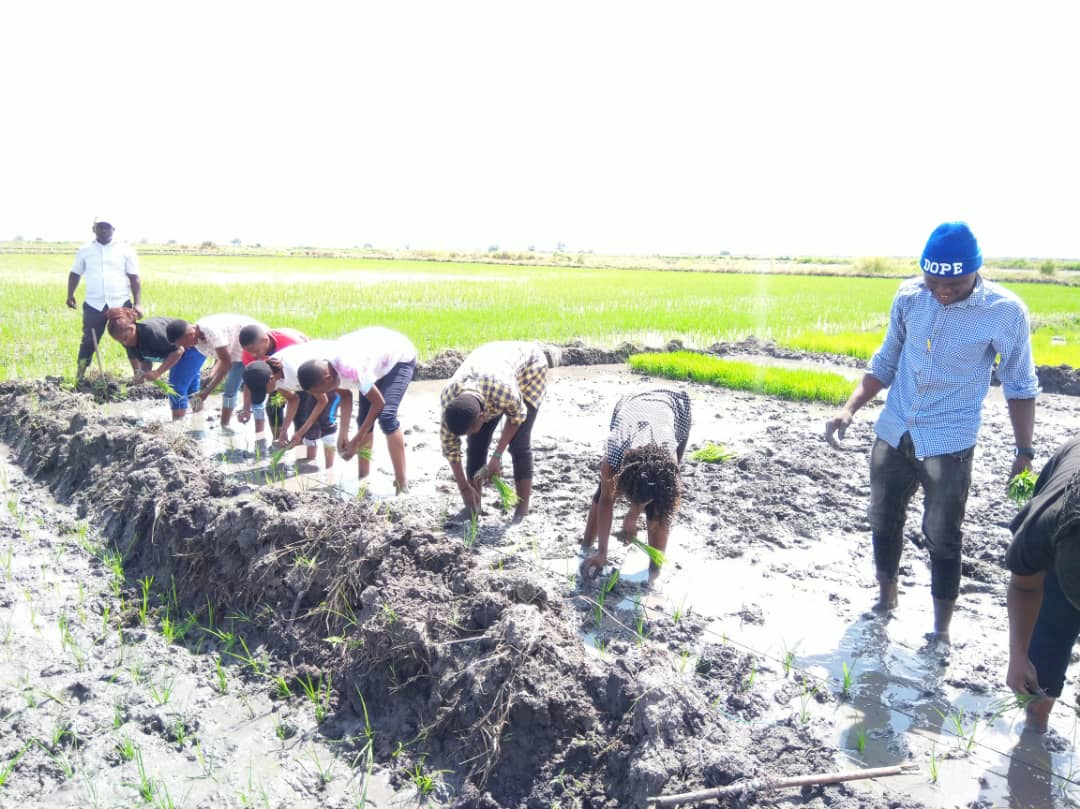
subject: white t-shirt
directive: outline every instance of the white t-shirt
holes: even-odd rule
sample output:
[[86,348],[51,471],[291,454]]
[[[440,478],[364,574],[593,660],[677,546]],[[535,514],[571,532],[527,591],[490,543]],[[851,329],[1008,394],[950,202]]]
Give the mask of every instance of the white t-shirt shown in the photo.
[[328,358],[341,378],[342,388],[349,384],[358,384],[361,395],[366,395],[379,379],[386,375],[397,363],[414,361],[417,356],[415,348],[409,339],[402,334],[387,328],[374,326],[360,329],[336,339],[334,354]]
[[105,245],[95,240],[78,249],[71,273],[82,276],[85,293],[85,303],[98,311],[107,307],[119,307],[132,298],[129,276],[138,276],[138,263],[136,253],[130,245],[113,240]]
[[299,367],[309,360],[318,359],[329,360],[335,350],[334,341],[328,340],[312,340],[307,342],[288,346],[276,352],[273,357],[281,361],[282,365],[283,379],[276,381],[276,389],[282,389],[292,392],[297,392],[301,390],[297,377]]
[[230,357],[233,362],[242,362],[242,349],[239,342],[239,333],[246,326],[259,322],[247,316],[232,314],[217,314],[202,318],[195,323],[203,335],[196,343],[195,348],[210,359],[216,358],[218,348],[228,348]]

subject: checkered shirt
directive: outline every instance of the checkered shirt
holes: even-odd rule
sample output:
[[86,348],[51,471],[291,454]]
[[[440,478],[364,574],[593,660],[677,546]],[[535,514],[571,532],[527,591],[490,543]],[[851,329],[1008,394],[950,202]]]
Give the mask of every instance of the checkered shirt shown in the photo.
[[874,428],[878,436],[896,448],[905,432],[910,432],[918,458],[963,451],[976,443],[981,422],[982,404],[988,391],[995,358],[1000,355],[999,374],[1007,400],[1036,398],[1039,391],[1031,347],[1028,309],[1016,295],[992,282],[978,277],[973,293],[966,299],[943,307],[928,290],[920,276],[903,282],[893,300],[885,341],[871,360],[868,371],[889,389],[886,404]]
[[[527,418],[526,404],[538,408],[547,390],[548,361],[538,344],[526,342],[492,342],[479,347],[468,356],[443,390],[440,399],[441,408],[444,412],[449,402],[466,392],[476,394],[482,402],[482,417],[485,422],[506,415],[510,423],[521,425]],[[461,436],[454,435],[443,420],[440,435],[443,455],[452,462],[461,460]]]

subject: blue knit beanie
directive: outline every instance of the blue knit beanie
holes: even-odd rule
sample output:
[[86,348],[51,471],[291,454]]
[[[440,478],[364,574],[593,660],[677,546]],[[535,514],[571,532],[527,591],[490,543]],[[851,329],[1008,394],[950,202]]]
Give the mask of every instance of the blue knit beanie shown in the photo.
[[983,260],[981,251],[975,238],[967,224],[963,222],[948,222],[940,225],[933,231],[922,253],[921,266],[923,272],[931,275],[953,277],[965,275],[975,272],[982,266]]

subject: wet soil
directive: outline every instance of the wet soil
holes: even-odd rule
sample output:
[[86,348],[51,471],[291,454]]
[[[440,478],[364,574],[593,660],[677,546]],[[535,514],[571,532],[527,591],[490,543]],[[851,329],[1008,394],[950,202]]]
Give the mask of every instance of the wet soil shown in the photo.
[[[695,405],[691,449],[710,441],[727,443],[739,457],[721,465],[685,460],[683,501],[664,574],[647,587],[644,555],[615,546],[601,582],[579,581],[577,544],[596,477],[606,421],[616,398],[644,381],[619,368],[558,368],[537,424],[533,513],[518,527],[488,505],[473,547],[466,547],[452,480],[438,456],[437,383],[414,383],[401,411],[410,447],[411,495],[390,499],[385,450],[377,443],[374,474],[360,499],[352,465],[337,464],[334,477],[270,470],[242,438],[190,438],[182,425],[159,424],[164,404],[133,405],[108,416],[85,398],[40,383],[0,385],[0,431],[28,480],[8,479],[17,501],[1,537],[16,558],[44,571],[78,519],[90,525],[89,538],[61,556],[73,565],[24,580],[29,593],[66,592],[42,626],[64,613],[84,657],[82,670],[59,628],[51,656],[33,630],[18,629],[0,674],[20,671],[33,690],[52,694],[81,681],[90,696],[63,702],[79,724],[78,774],[66,775],[54,746],[33,744],[13,768],[4,797],[49,796],[50,805],[82,805],[90,783],[102,794],[139,796],[123,783],[138,780],[131,762],[113,762],[112,685],[140,691],[131,672],[116,673],[120,641],[97,642],[106,606],[142,656],[196,673],[204,691],[184,704],[193,724],[179,744],[166,738],[176,716],[136,722],[141,731],[161,737],[158,776],[173,794],[189,788],[188,806],[242,805],[247,753],[272,805],[352,805],[370,776],[373,802],[383,805],[431,786],[424,800],[463,806],[641,806],[652,795],[776,776],[914,761],[922,770],[896,779],[747,797],[743,804],[822,806],[988,805],[1015,791],[1066,801],[1070,791],[1048,771],[1067,772],[1073,757],[1064,710],[1050,735],[1019,757],[1014,714],[993,717],[992,702],[1004,692],[1004,573],[1000,565],[1013,506],[1000,496],[1009,462],[1004,403],[989,401],[966,526],[965,581],[952,653],[921,648],[930,608],[925,555],[912,544],[906,552],[901,610],[888,622],[865,616],[874,589],[865,517],[871,412],[851,428],[848,451],[831,450],[820,437],[827,409],[687,385]],[[264,725],[224,746],[229,775],[198,777],[191,739],[244,722],[232,692],[242,693]],[[51,713],[7,698],[3,742],[0,768],[31,738],[50,740]],[[1040,446],[1053,446],[1080,431],[1071,400],[1045,396],[1040,411]],[[302,696],[304,683],[330,683],[322,723]],[[30,544],[8,523],[24,512],[45,523]],[[122,554],[124,579],[115,596],[105,548]],[[961,729],[978,719],[970,741],[949,734],[949,717],[962,708]],[[193,622],[183,639],[164,643],[166,621]],[[314,761],[333,760],[340,775],[323,784]],[[73,581],[97,600],[79,616]],[[213,687],[217,661],[225,661],[231,691]],[[171,776],[172,756],[188,759],[186,778]],[[140,581],[152,576],[144,627]],[[20,603],[10,576],[3,592],[8,607]],[[281,699],[272,677],[281,677],[295,696]],[[917,540],[918,504],[909,519],[909,537]],[[153,684],[170,669],[154,667],[143,679]],[[293,733],[272,745],[279,724]],[[24,628],[25,610],[7,621]]]

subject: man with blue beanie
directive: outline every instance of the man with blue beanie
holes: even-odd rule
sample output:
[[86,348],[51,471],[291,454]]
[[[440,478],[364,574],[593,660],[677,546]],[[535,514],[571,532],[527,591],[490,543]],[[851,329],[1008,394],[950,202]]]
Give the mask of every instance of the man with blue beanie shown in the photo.
[[921,484],[924,495],[923,537],[930,557],[934,620],[933,641],[946,643],[961,576],[962,524],[971,477],[973,454],[980,426],[982,403],[988,391],[995,358],[1000,355],[999,376],[1007,402],[1015,444],[1011,476],[1030,468],[1035,452],[1032,441],[1038,385],[1031,348],[1029,319],[1026,307],[1013,293],[979,276],[983,255],[968,225],[950,221],[933,230],[921,257],[922,276],[903,281],[893,301],[886,337],[845,406],[826,424],[826,438],[835,445],[834,434],[842,438],[856,411],[886,388],[890,388],[884,408],[875,425],[876,440],[871,451],[869,517],[880,597],[873,609],[886,614],[897,606],[899,565],[908,503]]

